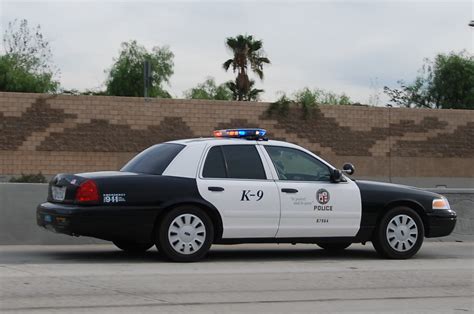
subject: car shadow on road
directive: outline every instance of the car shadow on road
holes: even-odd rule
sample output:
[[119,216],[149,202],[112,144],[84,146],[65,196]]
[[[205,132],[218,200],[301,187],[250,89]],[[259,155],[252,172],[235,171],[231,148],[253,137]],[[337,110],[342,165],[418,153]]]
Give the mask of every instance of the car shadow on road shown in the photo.
[[[23,251],[7,252],[0,253],[0,264],[27,264],[36,263],[40,264],[69,263],[162,263],[168,262],[154,247],[145,253],[135,254],[128,253],[106,246],[88,248],[86,244],[85,246],[69,247],[59,247],[56,249],[50,246],[44,250],[40,248],[31,249]],[[278,248],[278,246],[261,248],[256,247],[254,248],[247,246],[239,248],[239,245],[233,246],[216,246],[212,248],[208,254],[201,262],[236,262],[291,261],[322,261],[376,259],[379,257],[371,247],[364,247],[350,248],[340,252],[331,253],[319,248]]]
[[274,247],[276,248],[267,248],[262,250],[250,248],[216,249],[210,251],[205,259],[208,261],[230,261],[234,262],[245,261],[253,261],[257,262],[264,261],[312,261],[337,260],[370,259],[377,258],[378,256],[375,251],[365,248],[350,248],[343,251],[335,252],[329,252],[325,250],[317,248],[297,248],[291,249]]

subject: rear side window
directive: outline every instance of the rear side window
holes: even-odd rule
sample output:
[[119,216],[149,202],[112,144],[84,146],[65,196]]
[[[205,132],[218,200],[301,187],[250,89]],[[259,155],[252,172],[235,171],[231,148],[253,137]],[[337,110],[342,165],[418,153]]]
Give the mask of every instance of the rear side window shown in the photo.
[[210,149],[205,162],[203,170],[203,177],[210,178],[227,178],[227,173],[224,159],[221,146],[215,146]]
[[155,145],[145,150],[136,156],[127,163],[120,171],[128,172],[143,173],[150,174],[161,175],[171,162],[177,155],[185,146],[185,145],[170,143],[165,143],[161,144]]
[[266,179],[266,176],[261,159],[254,145],[225,145],[221,146],[215,146],[209,150],[203,169],[203,177],[212,178],[224,178],[247,179]]

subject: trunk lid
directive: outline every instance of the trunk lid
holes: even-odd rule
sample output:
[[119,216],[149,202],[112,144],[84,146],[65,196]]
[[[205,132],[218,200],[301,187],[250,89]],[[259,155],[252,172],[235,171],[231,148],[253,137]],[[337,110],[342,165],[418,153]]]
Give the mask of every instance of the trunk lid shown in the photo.
[[[109,171],[105,172],[96,172],[72,174],[58,174],[51,180],[48,195],[48,201],[53,203],[72,204],[88,206],[90,205],[121,206],[150,206],[148,205],[158,206],[163,202],[184,195],[193,195],[197,193],[196,183],[194,179],[186,178],[129,172],[119,171]],[[76,194],[81,185],[89,180],[93,181],[98,191],[98,200],[94,201],[80,202],[76,201]]]
[[[54,203],[76,204],[76,194],[81,184],[89,180],[93,180],[98,185],[99,191],[99,196],[101,196],[101,188],[98,183],[99,181],[103,183],[108,179],[127,176],[136,176],[137,174],[128,172],[110,171],[106,171],[102,172],[96,172],[73,174],[58,174],[50,181],[48,191],[48,201]],[[95,202],[88,202],[88,204],[98,204],[103,203],[102,197],[100,197],[99,201]]]

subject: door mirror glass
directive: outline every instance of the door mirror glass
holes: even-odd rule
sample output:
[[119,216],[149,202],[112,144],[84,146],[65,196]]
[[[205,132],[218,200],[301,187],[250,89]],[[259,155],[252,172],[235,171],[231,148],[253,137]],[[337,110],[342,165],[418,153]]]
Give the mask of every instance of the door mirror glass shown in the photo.
[[336,183],[338,183],[342,181],[342,172],[338,169],[333,169],[331,172],[331,182]]
[[343,169],[342,169],[344,173],[348,174],[346,175],[350,175],[354,174],[355,170],[354,166],[350,163],[347,163],[343,165]]

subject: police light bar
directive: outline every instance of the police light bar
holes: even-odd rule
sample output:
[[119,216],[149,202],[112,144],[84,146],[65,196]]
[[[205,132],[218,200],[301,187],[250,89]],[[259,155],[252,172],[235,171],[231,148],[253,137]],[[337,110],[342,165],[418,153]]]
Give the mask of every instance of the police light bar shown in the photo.
[[240,129],[233,129],[217,130],[213,131],[214,137],[233,138],[237,138],[258,139],[263,139],[266,133],[266,129],[259,129],[244,128]]

